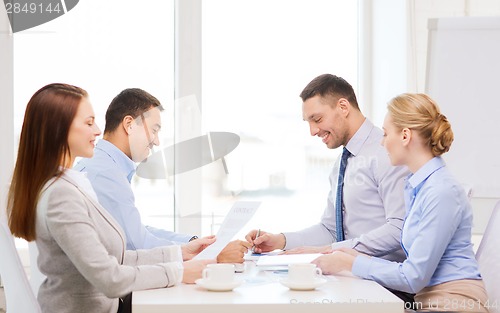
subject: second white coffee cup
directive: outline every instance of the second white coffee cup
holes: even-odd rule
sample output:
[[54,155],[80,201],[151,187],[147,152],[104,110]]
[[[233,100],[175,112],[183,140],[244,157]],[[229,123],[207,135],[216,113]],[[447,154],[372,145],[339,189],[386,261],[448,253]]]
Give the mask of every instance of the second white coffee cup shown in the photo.
[[207,282],[215,284],[224,284],[233,283],[235,276],[235,268],[234,264],[223,263],[219,264],[208,264],[206,268],[202,271],[202,278]]
[[312,283],[322,275],[322,272],[320,268],[316,267],[316,265],[311,263],[298,263],[296,264],[290,264],[288,267],[288,280],[292,282],[299,283]]

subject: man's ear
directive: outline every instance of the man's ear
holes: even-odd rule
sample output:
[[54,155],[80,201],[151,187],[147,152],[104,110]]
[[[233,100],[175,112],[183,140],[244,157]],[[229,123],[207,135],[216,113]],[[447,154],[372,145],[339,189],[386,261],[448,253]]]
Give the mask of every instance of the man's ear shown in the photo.
[[132,125],[134,120],[132,116],[128,115],[124,117],[121,124],[124,130],[127,134],[130,134],[130,132],[132,129],[133,125]]
[[348,100],[344,98],[340,98],[337,103],[337,107],[341,110],[341,112],[345,114],[343,115],[348,115],[350,108],[350,104]]
[[401,133],[401,137],[403,145],[406,146],[409,144],[412,136],[412,132],[411,129],[407,128],[403,128],[402,132]]

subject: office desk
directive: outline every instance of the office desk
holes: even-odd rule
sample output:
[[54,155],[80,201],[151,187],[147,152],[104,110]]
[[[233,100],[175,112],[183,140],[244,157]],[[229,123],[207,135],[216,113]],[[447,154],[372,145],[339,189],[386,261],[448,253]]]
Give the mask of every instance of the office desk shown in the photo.
[[208,291],[197,285],[190,285],[184,284],[170,288],[133,292],[133,313],[188,312],[203,313],[207,312],[226,313],[285,312],[289,313],[300,312],[314,313],[319,312],[363,312],[404,313],[404,303],[398,298],[375,282],[361,279],[347,275],[339,276],[324,276],[329,281],[312,291],[293,291],[280,284],[279,280],[287,275],[268,271],[261,271],[256,268],[253,262],[247,262],[247,268],[244,273],[238,275],[246,281],[240,286],[229,292],[218,292]]

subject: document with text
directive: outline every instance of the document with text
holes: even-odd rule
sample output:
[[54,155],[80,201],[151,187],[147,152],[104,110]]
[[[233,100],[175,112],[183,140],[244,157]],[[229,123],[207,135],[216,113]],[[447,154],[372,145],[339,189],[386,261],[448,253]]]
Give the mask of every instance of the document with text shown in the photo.
[[254,215],[261,203],[258,201],[237,201],[232,207],[226,216],[216,235],[216,241],[192,259],[215,259],[217,256],[223,249],[233,238],[250,220]]

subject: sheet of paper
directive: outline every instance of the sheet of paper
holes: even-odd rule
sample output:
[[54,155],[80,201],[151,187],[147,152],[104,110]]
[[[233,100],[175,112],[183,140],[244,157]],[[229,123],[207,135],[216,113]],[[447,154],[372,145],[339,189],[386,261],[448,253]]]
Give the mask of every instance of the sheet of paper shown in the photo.
[[249,261],[258,261],[259,258],[263,256],[277,255],[283,252],[281,251],[283,250],[278,250],[270,252],[258,253],[254,253],[250,250],[245,254],[244,259],[244,260]]
[[276,255],[269,255],[261,256],[258,260],[256,264],[257,266],[261,267],[282,266],[286,266],[290,264],[299,263],[309,263],[323,254],[316,253],[314,254],[294,254],[288,255],[284,254]]
[[217,240],[195,257],[192,259],[215,259],[222,250],[233,238],[248,222],[254,215],[261,202],[255,201],[237,201],[232,207],[226,216],[216,235]]

